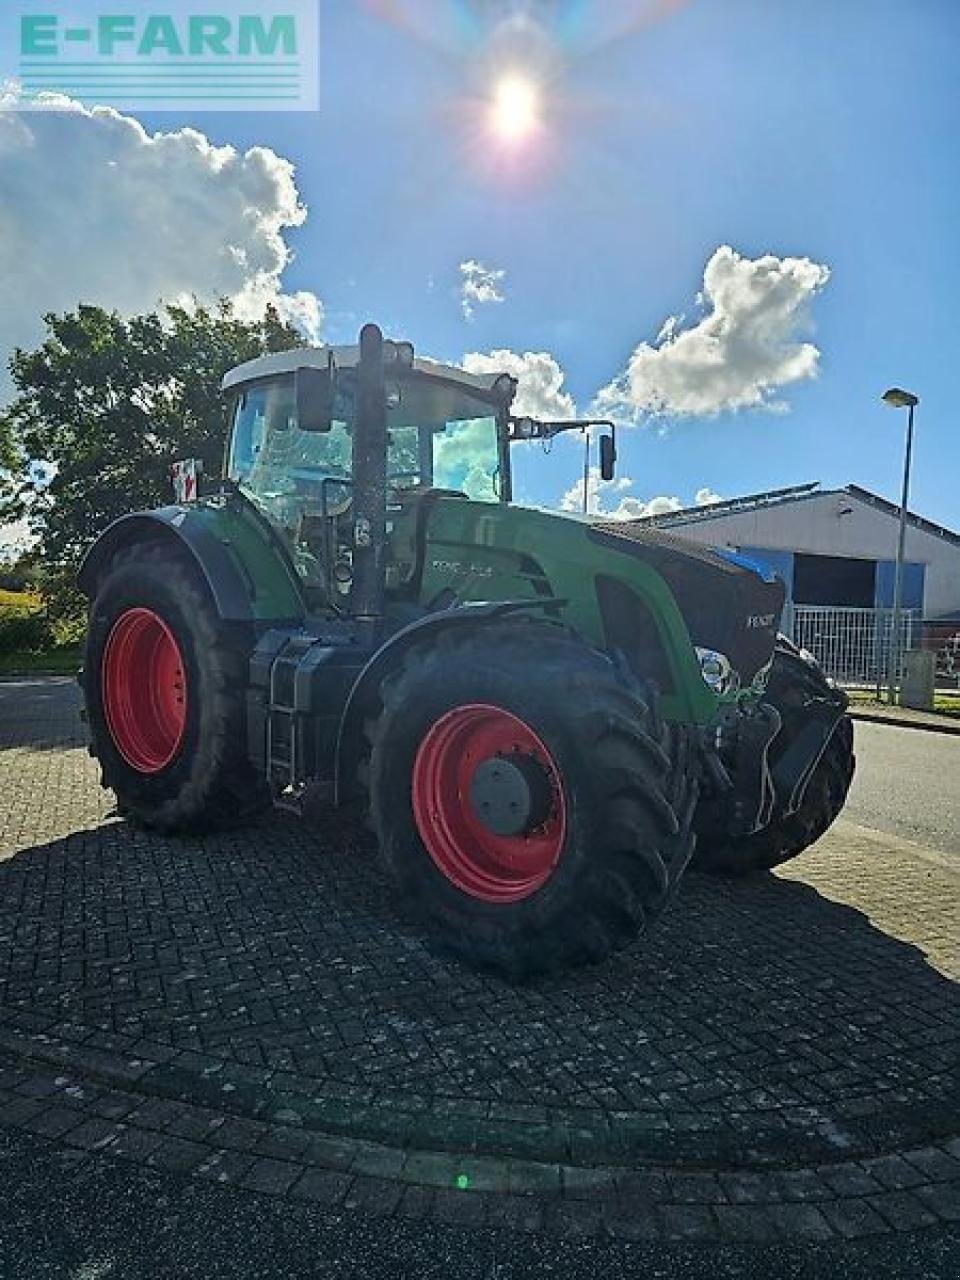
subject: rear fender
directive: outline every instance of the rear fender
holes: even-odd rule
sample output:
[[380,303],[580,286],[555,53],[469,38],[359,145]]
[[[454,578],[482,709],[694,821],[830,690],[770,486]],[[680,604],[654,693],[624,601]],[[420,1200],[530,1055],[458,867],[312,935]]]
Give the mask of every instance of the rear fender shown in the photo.
[[200,508],[170,507],[123,516],[108,527],[87,552],[77,576],[78,585],[88,598],[95,598],[99,580],[116,553],[125,547],[143,542],[165,543],[181,552],[195,568],[208,588],[219,617],[225,622],[255,622],[267,616],[278,621],[302,616],[304,608],[294,582],[280,596],[278,578],[289,576],[278,572],[271,576],[270,589],[279,594],[281,609],[279,617],[275,601],[266,609],[254,577],[231,537],[217,531],[217,513]]
[[517,614],[558,610],[567,602],[550,598],[541,600],[520,600],[496,602],[468,603],[426,615],[396,632],[375,652],[359,673],[344,704],[337,740],[335,768],[335,794],[338,805],[348,799],[355,785],[362,748],[364,718],[376,707],[380,685],[387,674],[399,666],[407,652],[417,645],[434,639],[442,632],[483,626]]

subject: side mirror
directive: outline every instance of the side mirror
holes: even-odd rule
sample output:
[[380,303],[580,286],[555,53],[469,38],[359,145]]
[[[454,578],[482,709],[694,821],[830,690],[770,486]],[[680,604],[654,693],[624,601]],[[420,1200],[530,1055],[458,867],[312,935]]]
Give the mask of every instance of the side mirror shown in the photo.
[[303,366],[295,371],[295,393],[298,429],[307,432],[329,432],[332,425],[334,402],[334,379],[332,369]]
[[600,451],[600,476],[603,481],[608,482],[614,479],[617,455],[615,437],[612,433],[600,437],[599,445]]

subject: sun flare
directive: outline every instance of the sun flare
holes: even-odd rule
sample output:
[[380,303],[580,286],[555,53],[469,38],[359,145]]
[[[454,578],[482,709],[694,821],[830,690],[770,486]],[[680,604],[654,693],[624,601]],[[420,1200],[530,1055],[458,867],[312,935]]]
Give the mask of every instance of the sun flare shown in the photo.
[[512,75],[503,78],[496,86],[491,106],[490,123],[495,134],[505,142],[516,143],[525,139],[536,129],[540,121],[540,96],[537,86],[530,80],[517,75]]

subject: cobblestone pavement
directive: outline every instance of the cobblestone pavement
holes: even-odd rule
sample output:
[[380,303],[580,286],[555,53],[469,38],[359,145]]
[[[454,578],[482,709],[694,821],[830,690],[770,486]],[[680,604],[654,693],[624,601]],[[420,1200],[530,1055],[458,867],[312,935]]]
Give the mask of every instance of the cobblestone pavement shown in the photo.
[[412,924],[399,918],[367,837],[343,821],[326,830],[273,816],[229,835],[180,842],[136,831],[115,818],[82,743],[75,690],[70,681],[36,680],[0,686],[0,1121],[101,1159],[131,1161],[345,1211],[568,1235],[650,1240],[826,1240],[912,1230],[960,1220],[960,876],[948,859],[846,821],[780,874],[737,883],[689,875],[675,909],[641,947],[597,968],[517,988],[428,951]]

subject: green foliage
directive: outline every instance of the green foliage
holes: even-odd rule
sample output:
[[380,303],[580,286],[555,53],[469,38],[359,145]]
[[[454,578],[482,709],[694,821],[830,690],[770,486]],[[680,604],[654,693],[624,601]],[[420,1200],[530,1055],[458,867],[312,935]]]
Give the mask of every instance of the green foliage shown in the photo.
[[17,652],[40,653],[54,646],[54,637],[49,622],[42,612],[4,611],[0,612],[0,654],[11,654]]
[[27,653],[20,651],[8,654],[0,651],[0,675],[75,675],[82,664],[82,651],[77,647],[47,650],[39,653]]
[[[271,309],[259,323],[238,320],[225,301],[215,310],[169,306],[158,312],[126,319],[97,307],[80,306],[76,312],[44,317],[49,336],[33,351],[17,350],[9,363],[17,395],[0,420],[0,449],[18,476],[16,503],[7,505],[6,516],[27,513],[38,542],[44,577],[41,589],[50,607],[66,620],[77,620],[82,612],[73,587],[73,576],[85,550],[104,528],[127,511],[163,505],[171,500],[170,467],[177,458],[201,457],[207,476],[220,474],[226,426],[226,406],[219,385],[228,368],[264,353],[302,345],[302,338]],[[53,464],[54,478],[39,477],[31,459]]]
[[19,593],[29,592],[39,595],[39,588],[42,578],[42,571],[33,553],[26,553],[14,561],[0,564],[0,605],[7,603],[3,598],[3,591]]

